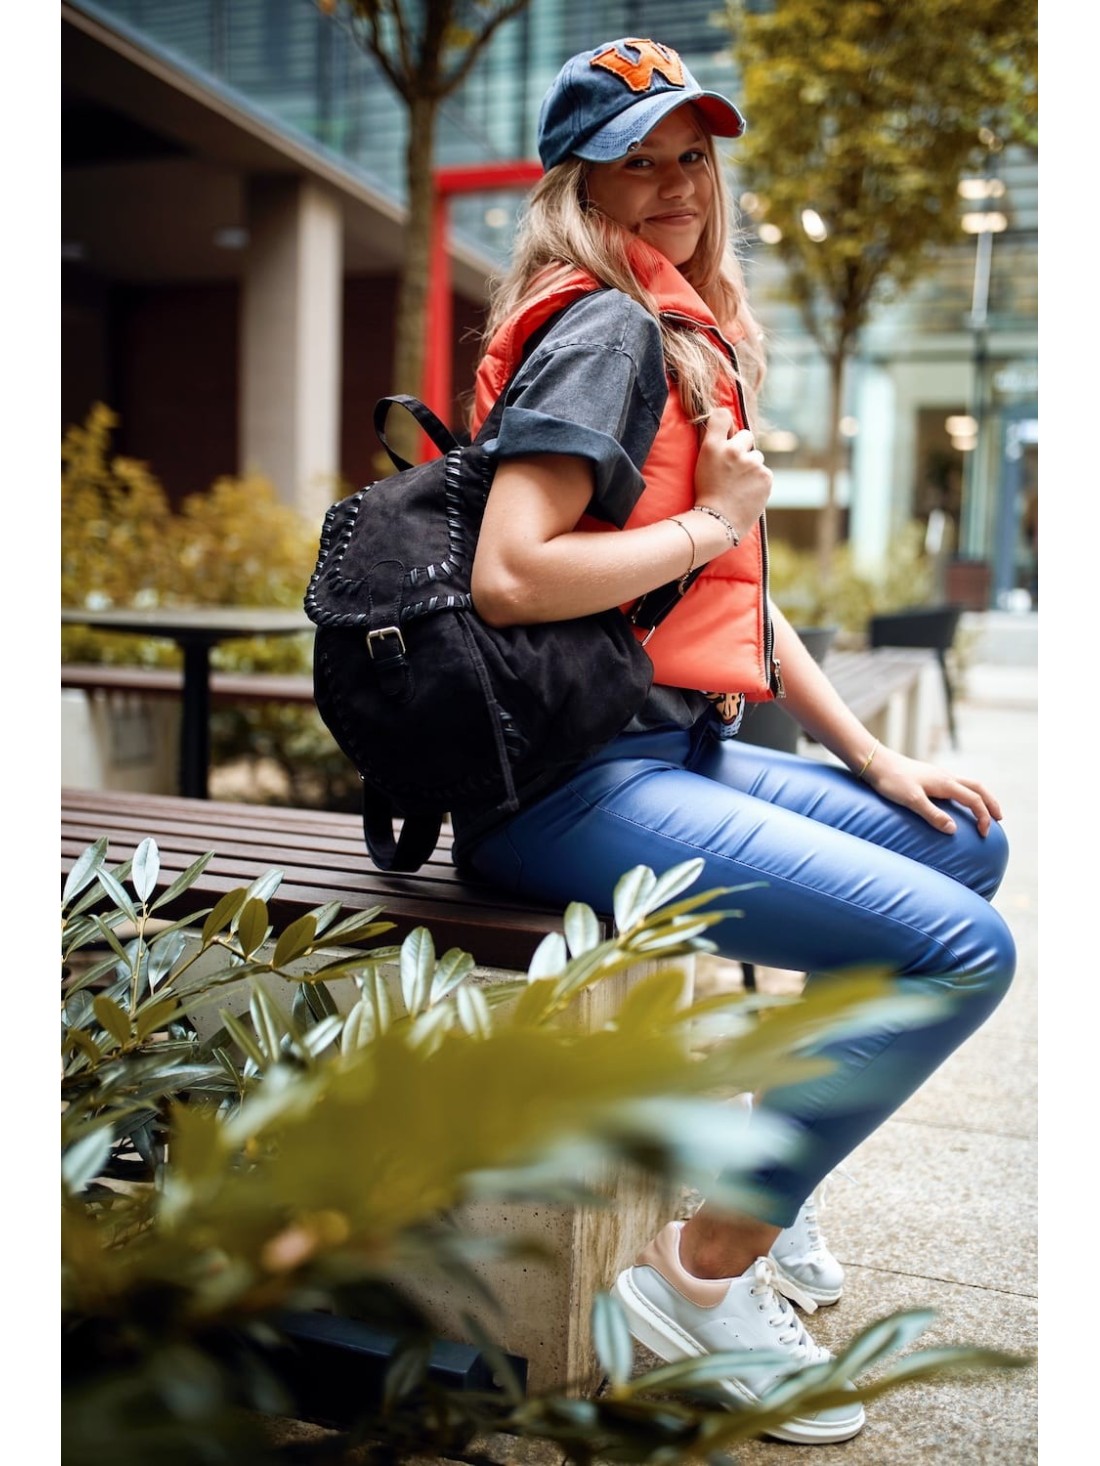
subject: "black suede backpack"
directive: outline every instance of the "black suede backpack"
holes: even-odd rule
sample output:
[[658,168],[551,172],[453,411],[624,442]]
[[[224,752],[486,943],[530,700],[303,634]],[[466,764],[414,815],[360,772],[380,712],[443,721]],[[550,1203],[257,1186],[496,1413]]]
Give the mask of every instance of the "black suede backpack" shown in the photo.
[[[319,714],[362,779],[364,835],[373,862],[383,870],[414,871],[432,854],[444,819],[457,808],[519,807],[521,798],[547,788],[619,732],[644,702],[652,682],[652,665],[632,627],[654,625],[687,588],[683,581],[650,594],[627,616],[617,608],[569,620],[496,629],[483,622],[472,605],[469,575],[494,467],[483,445],[496,435],[506,391],[472,443],[460,441],[421,401],[403,395],[380,398],[373,418],[378,437],[400,471],[331,506],[324,519],[318,558],[305,599],[305,611],[315,624],[314,693]],[[385,441],[385,422],[393,404],[408,409],[444,456],[412,467]]]

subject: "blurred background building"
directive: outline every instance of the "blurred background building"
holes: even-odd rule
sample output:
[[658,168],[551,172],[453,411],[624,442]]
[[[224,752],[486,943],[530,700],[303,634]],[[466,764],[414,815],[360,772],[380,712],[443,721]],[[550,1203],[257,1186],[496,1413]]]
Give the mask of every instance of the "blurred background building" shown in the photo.
[[[391,390],[394,297],[403,245],[405,110],[373,60],[310,0],[67,0],[62,5],[62,428],[82,421],[96,400],[118,412],[117,451],[148,461],[175,502],[225,476],[259,469],[312,520],[341,493],[372,479],[382,468],[370,417],[375,399]],[[849,375],[845,425],[848,456],[842,487],[847,533],[860,560],[872,566],[901,527],[916,519],[941,567],[944,595],[974,609],[1037,604],[1038,447],[1036,162],[1033,153],[1007,149],[986,177],[960,180],[959,242],[925,284],[874,316]],[[709,0],[533,0],[500,29],[458,93],[445,103],[437,166],[535,158],[537,104],[562,62],[575,51],[618,35],[652,36],[678,48],[702,83],[737,96],[727,32]],[[826,372],[783,288],[769,245],[749,229],[742,246],[754,305],[771,342],[765,447],[777,477],[769,517],[773,534],[808,547],[825,490]],[[471,380],[488,279],[507,257],[520,194],[510,189],[455,198],[451,207],[453,421]],[[738,197],[735,150],[729,166],[732,196]]]

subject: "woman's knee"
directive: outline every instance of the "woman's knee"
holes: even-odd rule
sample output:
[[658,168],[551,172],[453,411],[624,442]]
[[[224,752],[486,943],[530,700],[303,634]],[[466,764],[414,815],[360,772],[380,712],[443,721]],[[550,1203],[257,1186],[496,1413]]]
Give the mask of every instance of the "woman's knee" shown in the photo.
[[976,878],[971,887],[989,901],[996,893],[1004,877],[1009,857],[1009,847],[1007,837],[1001,824],[994,821],[984,837],[978,836],[975,841],[974,858]]

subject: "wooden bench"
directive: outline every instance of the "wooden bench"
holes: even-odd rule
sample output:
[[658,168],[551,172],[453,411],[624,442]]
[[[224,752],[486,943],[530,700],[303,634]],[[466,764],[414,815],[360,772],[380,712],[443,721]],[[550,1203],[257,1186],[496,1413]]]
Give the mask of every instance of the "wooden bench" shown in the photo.
[[[183,674],[181,669],[107,664],[61,663],[61,689],[109,694],[113,693],[136,694],[153,697],[178,697],[182,696]],[[313,706],[313,682],[309,675],[215,671],[210,673],[210,696],[214,701],[276,701]]]
[[450,860],[451,836],[446,831],[432,859],[415,874],[390,874],[377,870],[367,856],[361,820],[357,815],[119,791],[65,788],[61,799],[61,848],[63,877],[84,849],[102,835],[108,835],[108,860],[115,864],[129,858],[143,838],[154,837],[161,857],[158,889],[164,889],[199,856],[212,850],[215,857],[173,908],[180,916],[211,906],[227,891],[249,883],[272,868],[282,871],[285,879],[267,904],[277,931],[313,907],[336,899],[350,911],[381,904],[394,924],[393,940],[399,941],[416,926],[428,926],[440,952],[453,945],[469,951],[481,966],[524,971],[545,934],[562,929],[563,911],[510,899],[496,891],[461,880]]
[[[825,658],[824,670],[854,713],[883,741],[920,757],[930,750],[919,746],[927,737],[927,713],[928,669],[936,667],[933,652],[922,649],[880,647],[866,650],[831,650]],[[153,697],[179,697],[182,692],[182,672],[176,669],[122,665],[61,663],[61,688],[95,694],[135,694]],[[310,675],[212,671],[210,678],[211,699],[222,702],[273,701],[313,706],[313,684]]]

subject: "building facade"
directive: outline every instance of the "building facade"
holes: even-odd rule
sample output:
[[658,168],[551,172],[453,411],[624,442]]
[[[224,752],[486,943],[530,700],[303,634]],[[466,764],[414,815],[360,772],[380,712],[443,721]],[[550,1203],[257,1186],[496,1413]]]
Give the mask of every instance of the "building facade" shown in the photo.
[[[314,521],[337,494],[374,477],[383,466],[371,425],[372,403],[391,388],[393,310],[402,246],[405,111],[368,54],[310,0],[76,0],[62,5],[62,426],[82,421],[93,401],[104,401],[119,414],[116,449],[148,461],[175,500],[221,477],[258,469]],[[845,423],[850,447],[842,487],[849,536],[860,562],[873,571],[902,527],[919,520],[945,574],[944,593],[977,607],[1037,600],[1036,170],[1034,157],[1005,153],[992,180],[1003,231],[965,235],[921,288],[873,317],[849,376]],[[620,35],[655,36],[679,49],[700,81],[736,95],[728,38],[714,0],[535,0],[500,30],[458,93],[445,103],[436,162],[443,166],[535,157],[537,104],[564,59],[578,48]],[[770,341],[766,447],[776,475],[772,532],[807,545],[824,491],[826,369],[783,294],[782,273],[765,242],[748,231],[743,248],[755,306]],[[454,304],[453,379],[459,396],[471,377],[488,278],[507,258],[519,195],[508,190],[453,200],[450,255]],[[735,150],[729,164],[732,197],[738,197]]]

